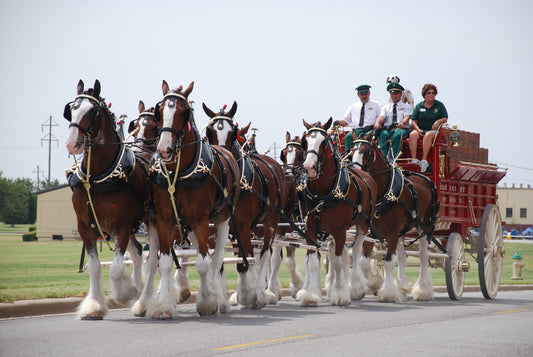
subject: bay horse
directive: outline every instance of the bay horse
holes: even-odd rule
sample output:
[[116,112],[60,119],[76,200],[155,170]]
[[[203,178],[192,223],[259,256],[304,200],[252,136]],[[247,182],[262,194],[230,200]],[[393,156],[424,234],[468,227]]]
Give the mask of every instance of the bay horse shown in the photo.
[[[134,155],[123,141],[122,133],[116,130],[115,118],[99,95],[101,90],[100,82],[96,80],[93,88],[84,92],[84,82],[79,80],[76,99],[65,106],[64,117],[70,122],[66,146],[70,155],[83,155],[81,160],[66,172],[68,181],[73,191],[72,200],[77,219],[77,228],[87,252],[90,281],[89,293],[78,308],[77,313],[81,319],[102,319],[107,312],[96,242],[100,235],[103,239],[108,234],[115,242],[115,254],[110,270],[111,294],[117,302],[126,304],[137,298],[139,292],[142,288],[140,269],[142,262],[140,244],[133,239],[131,233],[137,229],[144,216],[144,205],[147,183],[147,172],[138,164]],[[123,264],[123,256],[129,244],[131,255],[136,267],[134,267],[136,287]]]
[[[279,282],[278,275],[282,259],[280,246],[272,246],[273,239],[279,239],[287,233],[288,228],[279,226],[279,223],[285,223],[289,222],[285,218],[292,214],[294,206],[297,202],[297,196],[293,186],[290,181],[288,181],[283,169],[277,161],[269,156],[260,154],[256,149],[256,138],[255,131],[247,140],[247,135],[251,122],[247,126],[238,129],[237,140],[249,157],[269,183],[271,187],[266,191],[271,193],[263,197],[269,199],[271,210],[258,221],[263,223],[263,228],[258,228],[254,229],[254,234],[263,238],[263,246],[261,254],[259,281],[260,287],[263,287],[263,275],[267,274],[268,262],[271,269],[266,290],[269,298],[269,303],[274,304],[281,298],[281,283]],[[291,277],[291,295],[294,297],[301,287],[301,276],[296,272],[295,261],[293,269],[291,260],[288,266]],[[266,259],[263,259],[263,252],[268,252],[270,256]],[[294,257],[294,251],[291,253],[289,248],[286,255]],[[265,176],[268,171],[272,173],[271,177]],[[274,205],[275,199],[277,197],[278,203]],[[277,196],[274,196],[273,192],[277,192]],[[272,182],[276,182],[273,188]]]
[[[417,229],[420,241],[420,271],[419,276],[412,290],[414,300],[430,300],[433,296],[433,287],[431,278],[428,268],[429,257],[428,244],[433,238],[434,227],[438,216],[439,204],[435,184],[423,175],[407,172],[392,164],[387,160],[372,138],[372,131],[366,136],[354,141],[353,162],[371,175],[377,184],[378,192],[376,203],[376,213],[373,221],[377,231],[387,242],[387,251],[384,264],[385,268],[385,281],[378,293],[379,300],[390,302],[403,302],[402,292],[406,293],[410,288],[410,284],[407,280],[404,269],[406,264],[403,243],[400,239],[413,227]],[[370,267],[369,258],[372,252],[373,244],[364,244],[364,255],[360,263],[366,273],[370,273]],[[398,278],[395,285],[393,277],[393,272],[395,265],[394,258],[396,254],[397,248],[402,249],[398,257]],[[374,287],[381,284],[379,281]]]
[[[161,278],[159,293],[156,299],[148,305],[147,316],[165,319],[170,318],[175,314],[175,293],[173,285],[174,281],[170,276],[173,261],[171,254],[176,228],[179,237],[184,238],[183,230],[188,232],[188,237],[198,250],[196,265],[201,280],[196,299],[197,312],[202,316],[226,311],[228,305],[221,271],[224,255],[224,250],[229,234],[229,222],[239,195],[238,180],[238,164],[229,151],[221,146],[211,146],[202,139],[196,125],[188,97],[194,86],[193,81],[184,92],[181,87],[175,90],[170,90],[167,81],[162,82],[163,99],[155,106],[155,118],[159,121],[160,135],[156,154],[152,160],[152,172],[154,199],[157,216],[157,227],[160,243],[160,256],[159,263]],[[209,223],[211,219],[214,223],[216,234],[216,246],[212,257],[208,253]]]
[[[266,230],[274,229],[277,224],[274,220],[264,219],[275,212],[272,207],[268,207],[267,202],[279,200],[278,195],[286,190],[279,178],[280,171],[266,159],[260,159],[244,152],[239,143],[238,138],[245,134],[244,130],[240,135],[239,130],[233,119],[237,109],[237,105],[235,101],[230,109],[226,114],[225,106],[217,113],[207,107],[204,102],[203,109],[210,119],[206,129],[206,134],[210,144],[222,145],[230,150],[239,163],[239,168],[241,191],[235,210],[235,226],[238,231],[244,246],[244,250],[248,256],[253,256],[253,249],[250,239],[253,228],[261,221],[266,221]],[[270,235],[267,235],[261,254],[259,268],[259,277],[255,277],[254,281],[245,275],[249,272],[243,270],[242,266],[238,266],[239,276],[239,282],[236,294],[232,297],[234,302],[240,304],[244,307],[261,307],[268,303],[275,304],[281,297],[281,285],[277,279],[277,270],[273,275],[274,267],[271,271],[271,274],[266,292],[264,284],[266,271],[264,265],[268,263],[268,258],[263,256],[267,250],[266,245],[271,243]],[[294,196],[292,204],[296,201]]]
[[[354,264],[348,281],[349,266],[346,245],[346,230],[355,224],[357,233],[353,250],[354,263],[358,261],[363,241],[370,227],[373,214],[373,200],[376,196],[377,190],[376,184],[369,174],[353,167],[347,166],[327,132],[331,125],[332,117],[323,125],[317,123],[312,125],[303,120],[307,131],[301,143],[305,151],[305,160],[303,164],[307,175],[298,187],[301,197],[308,209],[306,220],[306,235],[315,239],[325,232],[332,236],[329,253],[331,281],[328,294],[332,305],[347,305],[352,300],[362,299],[366,290],[366,281],[358,265]],[[303,306],[316,306],[321,299],[320,262],[317,251],[308,250],[306,258],[306,273],[304,286],[297,295]]]

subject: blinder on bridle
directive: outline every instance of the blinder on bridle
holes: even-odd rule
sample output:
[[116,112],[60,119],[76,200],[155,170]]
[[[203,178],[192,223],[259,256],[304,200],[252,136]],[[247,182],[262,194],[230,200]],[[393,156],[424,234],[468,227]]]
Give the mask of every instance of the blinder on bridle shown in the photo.
[[[101,115],[101,108],[102,102],[98,99],[88,94],[79,94],[75,100],[66,104],[65,106],[63,115],[66,120],[70,122],[69,128],[74,127],[78,128],[85,136],[98,128],[100,120]],[[81,106],[82,99],[87,99],[93,104],[91,124],[88,129],[83,128],[82,126],[77,123],[72,123],[72,109],[76,110]]]
[[[130,133],[135,130],[135,123],[140,119],[144,117],[143,121],[147,121],[149,119],[146,117],[154,117],[154,120],[158,122],[159,121],[155,119],[155,114],[151,111],[153,108],[153,107],[146,111],[142,112],[137,119],[131,121],[128,128],[128,133]],[[158,130],[158,128],[155,129]]]

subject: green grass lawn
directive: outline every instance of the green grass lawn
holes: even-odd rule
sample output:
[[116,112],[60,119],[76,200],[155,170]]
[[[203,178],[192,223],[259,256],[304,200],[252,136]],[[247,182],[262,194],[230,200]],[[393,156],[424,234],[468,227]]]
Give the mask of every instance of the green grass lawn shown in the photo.
[[[4,302],[27,299],[54,298],[63,297],[84,297],[88,291],[89,285],[89,277],[88,272],[78,273],[82,241],[62,241],[42,240],[31,242],[23,242],[21,235],[9,235],[0,235],[0,302]],[[522,244],[505,241],[506,252],[502,276],[502,284],[533,284],[533,244]],[[512,256],[516,251],[524,258],[526,265],[522,271],[523,281],[510,280],[512,273]],[[465,285],[478,285],[477,265],[472,257],[468,256],[471,266],[470,272],[465,273]],[[237,281],[236,265],[228,264],[225,268],[228,289],[234,289]],[[435,285],[445,285],[444,271],[440,269],[432,269],[432,277]],[[283,262],[279,276],[283,287],[289,287],[289,273]],[[111,261],[114,255],[104,243],[100,255],[101,261]],[[192,290],[198,290],[199,278],[194,268],[189,269]],[[298,270],[303,273],[303,263],[305,255],[305,250],[297,248],[297,260]],[[109,268],[102,268],[104,288],[109,292]],[[418,273],[418,268],[410,266],[407,271],[409,277],[414,283]],[[321,271],[323,278],[326,272],[322,266]],[[417,261],[413,257],[408,261]]]

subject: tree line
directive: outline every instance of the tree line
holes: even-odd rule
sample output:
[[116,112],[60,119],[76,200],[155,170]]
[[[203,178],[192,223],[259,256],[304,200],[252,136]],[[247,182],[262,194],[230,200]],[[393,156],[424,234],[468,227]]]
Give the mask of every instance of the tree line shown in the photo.
[[[36,222],[37,204],[37,198],[36,191],[48,188],[47,182],[41,182],[38,188],[30,178],[18,178],[14,179],[2,177],[4,172],[0,171],[0,221],[13,226],[17,224],[32,224]],[[60,185],[59,181],[56,179],[50,183],[50,188],[56,187]]]

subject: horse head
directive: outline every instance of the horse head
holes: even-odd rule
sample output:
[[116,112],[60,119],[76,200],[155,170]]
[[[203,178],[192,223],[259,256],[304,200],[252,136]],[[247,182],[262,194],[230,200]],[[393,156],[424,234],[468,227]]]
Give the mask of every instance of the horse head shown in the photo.
[[160,138],[157,150],[163,159],[169,159],[176,149],[178,142],[183,138],[186,133],[192,129],[192,110],[188,101],[188,96],[192,91],[194,86],[194,82],[190,83],[189,87],[183,92],[181,85],[178,89],[170,90],[167,82],[163,80],[162,88],[163,98],[156,106],[154,115],[155,120],[159,122]]
[[237,104],[235,101],[229,111],[225,113],[226,105],[217,113],[215,113],[205,105],[205,103],[202,104],[204,111],[208,116],[210,120],[206,128],[206,135],[211,145],[222,145],[229,149],[233,146],[233,143],[237,140],[238,132],[237,124],[234,124],[233,119],[237,109]]
[[387,169],[389,166],[388,162],[381,152],[375,141],[374,132],[372,131],[366,135],[360,137],[354,141],[352,162],[358,166],[364,171],[371,173],[381,172]]
[[131,122],[130,122],[128,130],[129,134],[135,132],[135,144],[133,151],[140,153],[141,152],[148,151],[153,153],[155,150],[155,145],[159,132],[159,124],[155,118],[155,108],[153,107],[146,109],[143,101],[139,101],[138,110],[139,108],[139,117]]
[[316,178],[319,175],[321,167],[326,156],[331,156],[332,145],[330,141],[327,131],[331,125],[332,121],[331,116],[328,121],[323,125],[319,122],[314,124],[310,124],[303,120],[304,125],[308,131],[302,140],[302,146],[305,152],[305,159],[303,165],[310,179]]
[[84,139],[96,136],[100,128],[101,116],[101,110],[105,105],[99,96],[101,88],[98,80],[95,81],[94,87],[84,92],[84,82],[80,80],[77,87],[77,96],[74,101],[67,103],[64,110],[64,118],[70,122],[68,136],[66,142],[66,146],[69,153],[75,155],[81,154],[84,150]]
[[304,161],[304,156],[305,154],[302,146],[300,137],[296,136],[293,139],[288,131],[286,133],[286,147],[281,151],[280,155],[280,159],[283,163],[284,168],[286,173],[290,175],[298,176],[300,170]]
[[[255,133],[253,133],[250,139],[247,139],[246,134],[247,134],[251,124],[251,122],[246,126],[244,127],[239,129],[238,132],[237,139],[239,143],[243,148],[245,151],[257,153],[256,147],[255,144]],[[252,132],[253,131],[257,130],[252,128]]]

